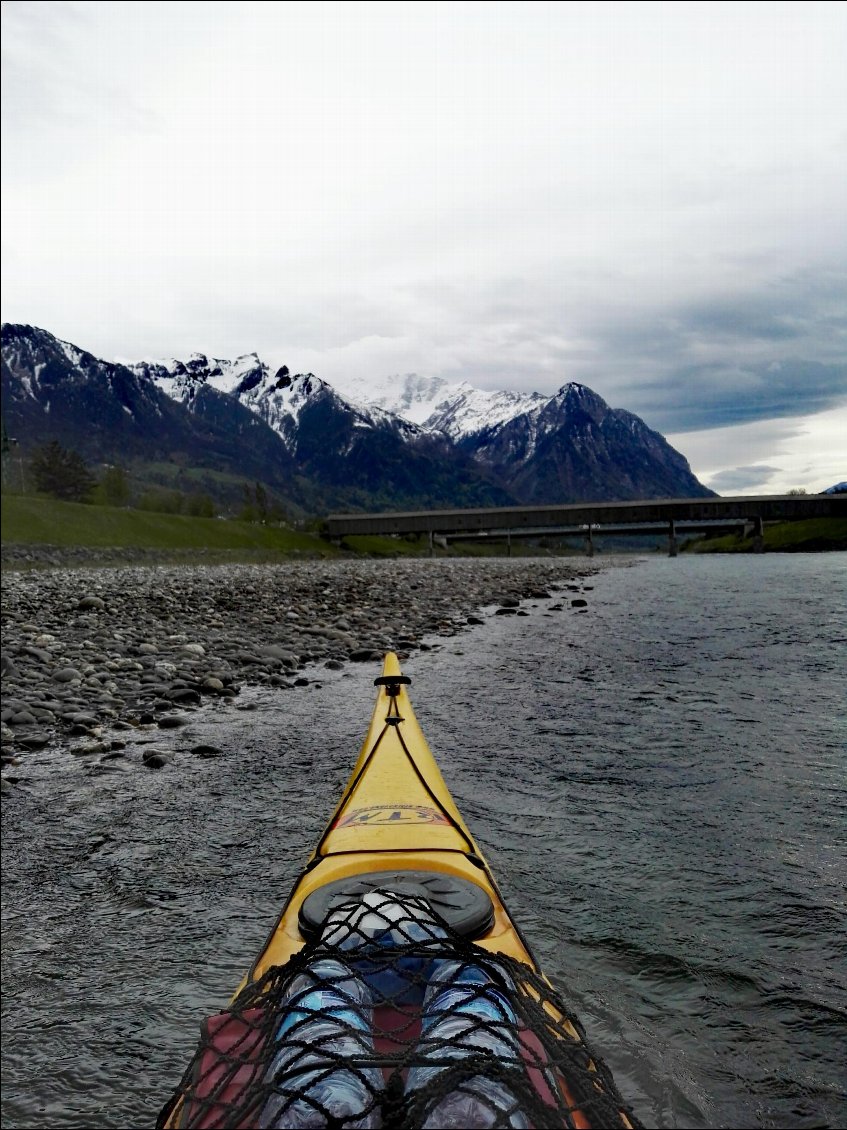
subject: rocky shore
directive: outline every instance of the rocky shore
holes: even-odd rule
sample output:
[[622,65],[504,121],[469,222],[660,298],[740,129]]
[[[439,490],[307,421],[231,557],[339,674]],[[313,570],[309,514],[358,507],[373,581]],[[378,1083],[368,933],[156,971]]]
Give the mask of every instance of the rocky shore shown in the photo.
[[[430,646],[425,637],[452,635],[480,621],[481,609],[492,615],[526,615],[521,602],[543,600],[550,609],[565,611],[585,606],[582,590],[592,567],[559,559],[302,561],[275,565],[127,565],[104,569],[65,568],[42,571],[4,572],[2,586],[2,725],[0,737],[4,770],[58,742],[74,755],[104,759],[123,757],[129,730],[178,728],[208,700],[234,699],[243,686],[294,688],[318,679],[321,667],[336,669],[348,662],[378,661],[387,649],[404,654]],[[159,751],[147,749],[142,762],[153,769],[165,762]],[[211,747],[193,752],[214,757]]]

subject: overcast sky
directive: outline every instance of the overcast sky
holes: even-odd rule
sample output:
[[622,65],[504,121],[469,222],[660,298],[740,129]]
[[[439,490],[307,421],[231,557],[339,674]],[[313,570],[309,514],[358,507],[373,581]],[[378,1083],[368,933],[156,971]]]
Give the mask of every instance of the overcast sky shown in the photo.
[[551,392],[575,379],[669,436],[703,480],[721,493],[773,493],[794,487],[820,490],[847,476],[847,6],[841,3],[211,3],[35,3],[7,0],[3,4],[3,321],[34,323],[106,359],[179,356],[198,350],[225,358],[256,350],[266,361],[324,377],[415,372],[479,385]]

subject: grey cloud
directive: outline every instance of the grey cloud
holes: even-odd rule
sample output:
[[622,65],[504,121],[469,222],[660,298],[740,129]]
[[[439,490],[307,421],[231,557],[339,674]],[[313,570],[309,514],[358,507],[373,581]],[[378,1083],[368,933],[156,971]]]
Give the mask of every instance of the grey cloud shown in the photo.
[[[734,296],[725,293],[672,306],[655,295],[603,298],[592,279],[579,299],[577,280],[571,280],[565,298],[558,278],[513,277],[490,280],[456,280],[356,289],[311,280],[292,290],[289,279],[277,295],[255,287],[255,300],[218,289],[219,279],[174,305],[167,325],[136,324],[137,344],[122,329],[110,352],[126,356],[151,352],[150,337],[160,340],[162,354],[204,349],[226,357],[253,350],[295,366],[305,364],[329,379],[350,358],[357,368],[380,375],[396,369],[438,374],[487,388],[513,388],[550,394],[570,379],[585,382],[614,407],[627,408],[667,435],[765,420],[805,416],[847,403],[847,279],[834,273],[798,273]],[[386,360],[384,342],[397,342],[402,355]]]
[[648,390],[642,389],[639,397],[655,426],[666,432],[693,431],[770,419],[815,414],[847,402],[847,364],[827,364],[796,358],[783,361],[744,365],[718,362],[706,365],[682,367],[670,370],[663,380],[659,377]]
[[728,295],[667,307],[649,298],[625,311],[606,314],[601,308],[588,312],[584,321],[591,350],[578,362],[575,377],[596,388],[606,399],[633,410],[662,431],[682,432],[822,411],[847,401],[847,276],[824,272],[818,275],[799,273],[734,296]]
[[756,340],[777,341],[801,337],[807,330],[807,324],[790,314],[769,309],[762,299],[754,303],[747,302],[738,304],[722,301],[694,308],[688,311],[689,329],[714,341],[729,340]]
[[722,471],[712,476],[709,480],[708,485],[719,493],[727,492],[732,493],[764,487],[773,476],[780,473],[781,469],[763,464],[739,467]]

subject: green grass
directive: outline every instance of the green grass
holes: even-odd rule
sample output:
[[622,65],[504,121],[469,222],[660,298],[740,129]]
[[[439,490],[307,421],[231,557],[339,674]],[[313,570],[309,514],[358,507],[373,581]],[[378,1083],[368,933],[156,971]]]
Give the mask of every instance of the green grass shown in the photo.
[[[238,521],[201,518],[92,504],[64,502],[42,496],[4,494],[2,510],[2,544],[113,549],[134,548],[157,551],[164,559],[171,555],[182,559],[193,550],[202,550],[204,560],[217,559],[270,559],[288,555],[310,555],[333,556],[345,551],[364,556],[389,558],[429,556],[429,545],[426,536],[410,538],[372,535],[352,536],[343,539],[340,548],[314,534]],[[448,551],[436,544],[436,556],[506,556],[506,542],[483,542],[452,543]],[[515,556],[538,555],[540,550],[515,541],[511,550]]]
[[2,543],[122,548],[137,547],[164,551],[194,549],[261,551],[283,555],[293,553],[318,553],[325,556],[337,552],[316,535],[287,529],[229,520],[199,518],[104,506],[66,502],[34,496],[3,495],[1,529]]
[[[847,519],[835,518],[820,518],[767,525],[764,529],[764,552],[816,551],[827,550],[847,550]],[[751,552],[755,549],[752,536],[741,539],[733,534],[691,542],[690,551],[697,553],[738,553]]]
[[[139,548],[179,554],[202,549],[206,558],[210,551],[228,559],[241,554],[254,560],[301,554],[331,556],[338,554],[338,548],[310,533],[240,521],[199,518],[104,506],[65,502],[38,496],[4,494],[2,509],[2,543],[64,547]],[[768,552],[838,549],[847,550],[847,519],[812,519],[765,526],[764,547]],[[428,556],[428,540],[424,537],[357,536],[344,538],[341,549],[372,557]],[[753,538],[739,539],[734,535],[693,542],[689,552],[752,552]],[[450,544],[449,556],[505,556],[507,551],[504,543],[486,544],[482,540]],[[540,552],[515,541],[512,548],[515,556]],[[444,548],[436,546],[436,556],[445,556]]]

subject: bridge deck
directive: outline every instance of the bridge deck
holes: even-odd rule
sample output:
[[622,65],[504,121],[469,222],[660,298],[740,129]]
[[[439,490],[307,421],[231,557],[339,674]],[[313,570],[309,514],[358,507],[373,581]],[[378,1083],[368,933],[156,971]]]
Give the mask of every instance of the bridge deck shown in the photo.
[[329,536],[334,537],[359,534],[399,534],[414,533],[459,534],[463,532],[537,530],[542,537],[545,528],[623,526],[631,524],[669,524],[673,522],[713,522],[723,520],[789,521],[815,517],[847,517],[847,495],[786,495],[720,498],[670,499],[624,502],[579,503],[556,506],[533,506],[330,515],[327,520]]

